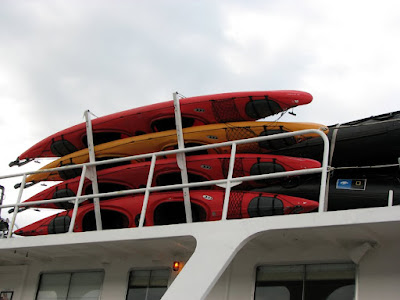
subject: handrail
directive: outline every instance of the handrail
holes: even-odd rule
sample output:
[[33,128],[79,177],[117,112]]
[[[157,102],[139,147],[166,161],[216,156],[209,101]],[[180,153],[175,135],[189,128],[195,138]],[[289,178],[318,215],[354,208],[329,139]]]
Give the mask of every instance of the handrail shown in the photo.
[[[219,179],[217,180],[203,181],[184,184],[178,184],[161,186],[157,186],[146,188],[131,189],[120,191],[86,195],[83,195],[44,200],[40,200],[20,203],[18,206],[32,206],[41,204],[45,204],[65,202],[70,202],[78,199],[80,204],[80,200],[87,200],[91,198],[97,197],[101,198],[105,197],[120,196],[145,193],[147,188],[151,192],[156,192],[174,189],[180,189],[186,187],[195,187],[193,188],[215,185],[227,184],[228,179]],[[314,168],[299,170],[279,172],[267,174],[253,175],[231,178],[231,183],[265,179],[285,177],[320,173],[324,170],[321,166],[320,168]],[[3,208],[15,207],[15,204],[7,204],[0,206]]]
[[7,175],[0,176],[0,180],[3,179],[23,176],[24,174],[31,175],[31,174],[46,173],[56,171],[73,169],[82,168],[84,165],[89,166],[97,166],[116,163],[133,160],[142,160],[147,158],[151,158],[154,153],[157,156],[167,156],[176,154],[183,151],[186,152],[193,152],[211,149],[215,148],[226,147],[231,146],[234,142],[237,145],[248,143],[255,143],[268,140],[291,137],[291,136],[314,133],[319,134],[325,141],[324,136],[326,139],[327,145],[329,148],[329,141],[325,134],[321,131],[316,129],[307,129],[304,130],[282,133],[272,135],[255,137],[246,139],[216,143],[198,146],[182,149],[176,149],[143,154],[136,155],[124,157],[116,158],[93,162],[94,163],[88,162],[76,165],[69,165],[48,169],[42,169],[34,171],[29,171]]
[[[74,207],[70,225],[69,232],[72,232],[80,201],[85,199],[98,198],[114,195],[124,195],[140,193],[145,193],[145,198],[143,204],[139,223],[139,227],[143,227],[146,212],[149,193],[155,191],[161,191],[179,188],[188,188],[193,187],[208,186],[216,184],[227,184],[226,189],[221,220],[226,220],[229,203],[230,188],[233,182],[246,181],[306,174],[322,173],[319,200],[319,212],[326,212],[327,204],[325,200],[326,181],[328,168],[329,140],[324,132],[314,129],[298,131],[285,133],[281,133],[268,136],[257,137],[220,143],[173,150],[163,151],[153,153],[136,155],[122,158],[116,158],[108,160],[84,163],[79,165],[58,167],[53,169],[23,172],[19,176],[24,176],[20,189],[18,198],[15,204],[0,205],[0,209],[8,207],[14,207],[13,221],[9,231],[9,237],[11,237],[12,232],[19,207],[32,206],[37,204],[66,202],[74,199]],[[323,160],[320,168],[316,168],[300,170],[248,176],[232,178],[237,145],[264,141],[289,137],[302,134],[311,134],[309,133],[319,134],[323,140],[324,144]],[[151,187],[152,178],[156,162],[157,156],[163,156],[216,148],[232,146],[228,173],[228,177],[224,179],[210,181],[178,184],[166,186]],[[131,160],[136,160],[150,157],[152,159],[146,188],[135,189],[116,192],[94,194],[81,196],[86,170],[89,167]],[[49,200],[43,200],[28,202],[20,202],[25,184],[26,175],[70,169],[73,168],[82,168],[81,180],[79,184],[78,192],[76,196]],[[15,173],[9,176],[0,176],[0,179],[14,177],[18,176]]]

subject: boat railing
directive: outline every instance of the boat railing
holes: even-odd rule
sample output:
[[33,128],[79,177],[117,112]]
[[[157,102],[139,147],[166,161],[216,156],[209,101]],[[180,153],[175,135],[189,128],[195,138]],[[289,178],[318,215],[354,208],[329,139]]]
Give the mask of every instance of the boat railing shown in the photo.
[[[298,131],[285,133],[281,133],[268,136],[257,137],[220,143],[198,146],[187,148],[163,151],[120,158],[115,158],[107,160],[91,162],[75,165],[64,166],[51,169],[47,169],[17,173],[12,175],[0,176],[0,180],[3,179],[17,177],[22,177],[22,181],[20,185],[17,199],[14,204],[6,204],[0,205],[0,209],[5,208],[13,208],[13,214],[11,219],[8,237],[11,237],[15,223],[16,217],[20,208],[33,206],[46,203],[74,202],[74,207],[69,228],[69,232],[73,231],[78,208],[80,203],[89,199],[144,193],[144,197],[142,209],[138,227],[143,227],[146,213],[149,196],[151,192],[164,191],[174,189],[193,188],[214,185],[222,185],[226,188],[221,221],[226,220],[228,211],[230,190],[235,183],[256,180],[321,173],[321,183],[319,199],[319,212],[323,212],[327,210],[327,202],[325,197],[327,173],[329,169],[328,165],[329,141],[324,131],[312,129]],[[249,143],[257,143],[270,140],[286,138],[298,135],[304,135],[306,134],[318,134],[323,140],[324,144],[323,157],[321,167],[308,169],[272,173],[239,177],[233,177],[234,164],[237,146]],[[162,186],[152,186],[154,170],[156,165],[157,158],[162,157],[183,154],[230,146],[231,152],[227,178],[223,179],[207,181],[186,183]],[[148,175],[146,188],[132,189],[114,192],[102,193],[96,193],[89,195],[82,195],[83,184],[86,177],[93,177],[90,173],[96,170],[96,166],[119,163],[130,161],[151,159],[150,168]],[[27,175],[74,169],[78,168],[82,169],[78,190],[76,196],[45,200],[41,200],[29,202],[21,202],[23,191],[26,185]],[[96,219],[100,218],[96,223],[101,225],[101,215],[95,215]],[[96,226],[99,231],[101,226]]]

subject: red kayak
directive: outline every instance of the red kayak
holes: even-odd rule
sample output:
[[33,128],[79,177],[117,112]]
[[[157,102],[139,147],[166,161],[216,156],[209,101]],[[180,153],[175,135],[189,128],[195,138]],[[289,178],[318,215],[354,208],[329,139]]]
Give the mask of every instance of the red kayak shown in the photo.
[[[237,92],[193,97],[181,99],[180,103],[183,127],[189,127],[208,124],[255,120],[279,113],[295,106],[307,104],[312,101],[312,97],[309,93],[298,91],[283,90],[285,91],[278,91]],[[92,120],[94,143],[99,144],[128,137],[150,133],[175,129],[174,108],[173,101],[168,101],[111,114]],[[22,165],[35,158],[42,157],[57,157],[64,156],[87,147],[86,136],[86,126],[84,122],[56,133],[42,140],[20,155],[15,162],[10,162],[10,166]]]
[[[239,177],[297,170],[312,168],[318,168],[321,166],[320,162],[309,159],[263,154],[236,154],[233,177]],[[102,170],[97,173],[98,179],[99,191],[102,193],[141,188],[146,186],[148,173],[150,168],[150,161],[141,163],[125,165]],[[206,155],[188,156],[186,161],[189,179],[189,182],[197,182],[222,179],[227,178],[230,155],[222,154]],[[175,158],[159,159],[155,167],[152,186],[161,186],[181,183],[181,178],[180,171]],[[25,201],[26,202],[67,197],[72,197],[77,194],[80,177],[76,177],[51,187],[37,194]],[[248,181],[236,186],[235,189],[245,190],[263,187],[268,183],[264,180],[260,181]],[[51,208],[61,208],[68,209],[73,207],[73,203],[68,202],[42,204],[34,207]],[[82,195],[92,194],[92,188],[91,181],[86,179],[82,191]],[[274,178],[267,181],[273,184],[280,182],[285,179]],[[63,178],[55,177],[51,180],[62,180]],[[218,188],[214,186],[209,188]]]
[[[228,219],[236,219],[311,212],[318,207],[318,202],[296,197],[266,193],[248,192],[242,192],[232,191],[228,212]],[[139,222],[144,195],[135,195],[101,201],[101,212],[103,229],[113,229],[137,227]],[[163,225],[185,223],[185,217],[182,192],[177,190],[172,192],[156,193],[150,194],[145,220],[145,226]],[[210,221],[221,220],[224,195],[224,191],[219,190],[211,191],[196,190],[190,192],[193,222]],[[64,233],[68,231],[73,210],[68,210],[41,220],[15,231],[16,235],[29,236]],[[86,204],[79,207],[75,223],[74,232],[92,231],[96,229],[93,204]]]

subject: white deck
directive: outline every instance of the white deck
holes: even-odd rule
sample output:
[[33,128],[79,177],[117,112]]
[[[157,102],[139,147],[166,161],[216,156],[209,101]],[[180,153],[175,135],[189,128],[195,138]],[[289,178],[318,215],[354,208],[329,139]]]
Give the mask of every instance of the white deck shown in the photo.
[[174,272],[173,281],[162,299],[253,299],[255,274],[255,268],[261,264],[305,263],[324,262],[347,262],[352,261],[359,265],[358,280],[358,299],[395,299],[400,293],[400,262],[397,257],[400,250],[399,230],[400,220],[400,207],[376,208],[294,215],[164,226],[53,235],[24,238],[4,239],[0,241],[0,289],[15,289],[14,299],[34,299],[40,273],[47,271],[101,269],[105,269],[105,277],[101,299],[125,299],[126,295],[129,270],[133,268],[162,266],[171,267],[173,260],[183,261],[186,266],[179,272]]

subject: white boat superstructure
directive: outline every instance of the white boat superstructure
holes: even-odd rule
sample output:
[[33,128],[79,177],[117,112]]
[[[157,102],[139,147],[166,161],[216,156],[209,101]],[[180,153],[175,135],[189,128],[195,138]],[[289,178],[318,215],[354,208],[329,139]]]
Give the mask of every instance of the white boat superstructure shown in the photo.
[[[170,269],[169,287],[162,299],[253,299],[256,282],[256,271],[259,266],[328,264],[347,263],[356,265],[356,285],[357,299],[376,299],[382,295],[386,299],[397,299],[399,290],[397,282],[399,270],[398,251],[400,246],[397,239],[400,211],[398,207],[387,207],[350,211],[332,212],[240,220],[172,225],[157,227],[146,227],[138,229],[120,229],[107,232],[94,232],[74,233],[18,239],[1,240],[1,290],[13,290],[15,299],[33,299],[37,293],[40,276],[47,273],[103,270],[104,279],[101,289],[101,299],[127,299],[129,273],[133,270],[155,270],[165,268]],[[173,261],[179,261],[183,265],[181,270],[171,271]]]
[[[388,206],[339,211],[327,211],[327,199],[325,194],[329,147],[326,141],[322,167],[317,169],[262,175],[256,175],[257,179],[321,172],[320,206],[318,212],[303,214],[230,220],[226,220],[230,188],[238,181],[252,180],[254,176],[243,178],[232,178],[233,166],[231,162],[227,179],[211,182],[226,187],[223,217],[220,221],[194,223],[188,218],[186,224],[180,224],[148,227],[143,226],[146,207],[145,199],[138,228],[103,230],[75,233],[73,217],[68,233],[12,239],[12,231],[19,206],[34,205],[20,202],[26,176],[32,172],[10,175],[23,177],[20,194],[15,204],[1,205],[2,209],[14,207],[14,215],[7,238],[0,240],[0,298],[13,299],[169,299],[173,300],[200,299],[256,299],[333,299],[398,299],[400,294],[400,261],[397,256],[400,251],[400,206],[393,206],[393,193],[388,190]],[[145,193],[146,197],[154,191],[166,190],[172,186],[152,187],[150,170],[147,188],[125,191],[117,193]],[[233,158],[237,144],[283,137],[291,133],[231,142]],[[89,198],[78,193],[76,197],[49,200],[54,202],[75,201],[75,210],[81,200]],[[95,165],[109,162],[91,162],[77,167],[93,175]],[[183,183],[173,187],[186,188],[198,187],[209,183],[186,183],[183,176]],[[160,152],[141,156],[151,158],[153,167]],[[184,153],[198,150],[198,148],[172,150],[171,153]],[[101,229],[101,215],[98,207],[97,228]],[[92,198],[100,198],[106,195],[93,193]],[[190,203],[186,202],[186,211],[190,216]],[[215,147],[220,145],[200,146],[200,148]]]

